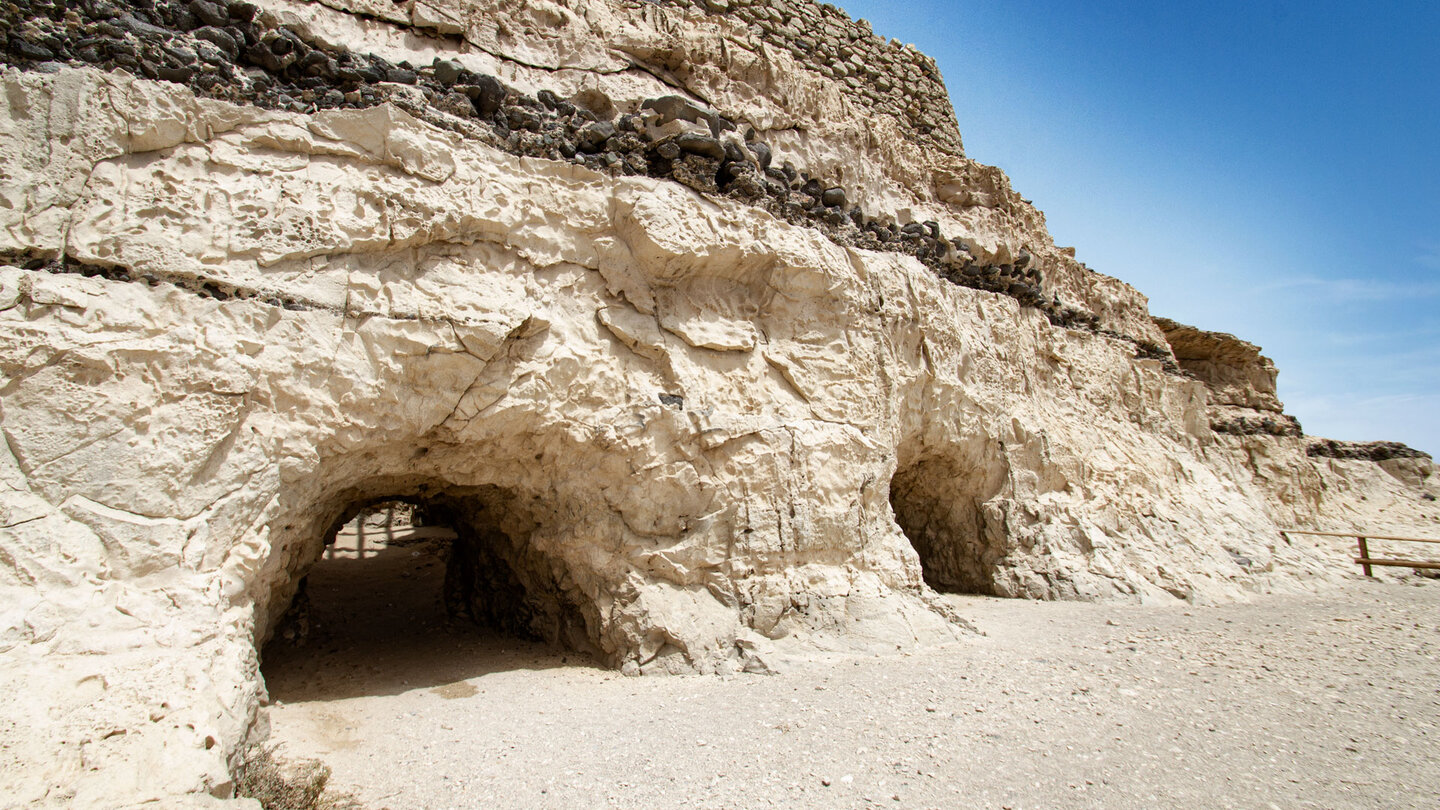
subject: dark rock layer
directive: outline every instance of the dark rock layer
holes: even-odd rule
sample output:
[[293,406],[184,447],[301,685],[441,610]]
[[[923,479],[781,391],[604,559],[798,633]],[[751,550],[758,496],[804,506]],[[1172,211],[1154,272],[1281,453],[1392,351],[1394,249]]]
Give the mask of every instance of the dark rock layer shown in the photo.
[[1397,442],[1378,441],[1374,442],[1352,442],[1319,438],[1312,438],[1307,447],[1307,454],[1311,457],[1368,460],[1377,462],[1393,459],[1431,459],[1430,455]]
[[1100,328],[1098,317],[1045,294],[1043,274],[1029,261],[998,265],[977,261],[965,239],[947,237],[936,222],[904,223],[892,215],[865,213],[845,189],[824,183],[788,162],[773,167],[771,147],[745,125],[745,149],[721,135],[739,132],[743,125],[679,97],[652,99],[641,106],[664,121],[681,119],[708,125],[711,136],[690,132],[654,139],[638,114],[624,114],[608,120],[547,90],[530,96],[446,60],[420,67],[371,55],[330,49],[285,27],[266,24],[254,5],[243,0],[135,0],[124,4],[101,0],[18,0],[0,8],[0,61],[27,71],[54,72],[63,64],[92,66],[185,85],[199,95],[235,103],[306,113],[329,108],[365,108],[390,101],[429,122],[484,141],[515,155],[573,162],[616,175],[642,175],[679,182],[706,194],[728,197],[763,208],[793,224],[815,228],[840,245],[912,255],[950,283],[1005,295],[1044,313],[1052,324],[1095,332],[1133,343],[1138,357],[1160,360],[1167,371],[1178,372],[1167,349]]

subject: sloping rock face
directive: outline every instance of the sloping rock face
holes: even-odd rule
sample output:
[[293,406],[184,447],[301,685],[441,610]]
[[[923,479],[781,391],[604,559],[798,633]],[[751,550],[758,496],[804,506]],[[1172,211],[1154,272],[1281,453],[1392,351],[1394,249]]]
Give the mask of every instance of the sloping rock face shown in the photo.
[[960,628],[931,588],[1043,599],[1214,600],[1322,581],[1346,572],[1344,548],[1283,541],[1279,526],[1434,531],[1440,480],[1424,454],[1316,452],[1275,398],[1273,365],[1246,342],[1151,318],[1141,293],[1078,264],[998,170],[968,161],[933,62],[811,2],[423,1],[110,2],[16,4],[9,13],[0,115],[0,372],[0,573],[4,694],[0,699],[0,788],[13,804],[115,806],[155,799],[200,804],[230,796],[229,759],[256,727],[262,690],[257,654],[331,532],[370,503],[399,499],[446,510],[510,598],[490,618],[633,672],[759,669],[773,644],[825,634],[834,643],[925,643],[956,636]]
[[1275,436],[1301,436],[1302,428],[1294,418],[1284,413],[1283,405],[1278,398],[1276,386],[1278,371],[1270,359],[1262,355],[1258,346],[1226,333],[1209,332],[1163,318],[1156,318],[1155,323],[1162,331],[1183,373],[1202,381],[1207,387],[1211,429],[1217,432],[1239,435],[1263,433]]

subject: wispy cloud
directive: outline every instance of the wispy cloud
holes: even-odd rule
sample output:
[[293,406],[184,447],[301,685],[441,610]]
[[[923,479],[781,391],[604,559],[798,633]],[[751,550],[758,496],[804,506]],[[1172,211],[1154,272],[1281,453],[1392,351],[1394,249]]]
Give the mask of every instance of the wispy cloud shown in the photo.
[[[1325,278],[1309,276],[1277,280],[1257,287],[1256,292],[1270,292],[1293,291],[1330,301],[1354,301],[1377,302],[1440,296],[1440,280],[1429,279],[1413,282],[1400,282],[1385,280],[1353,278]],[[1440,255],[1435,260],[1440,263]]]
[[1411,329],[1392,331],[1377,329],[1373,331],[1325,331],[1319,336],[1330,346],[1340,349],[1353,347],[1360,348],[1371,346],[1389,347],[1394,346],[1408,346],[1428,355],[1440,350],[1440,321],[1432,325],[1427,324]]

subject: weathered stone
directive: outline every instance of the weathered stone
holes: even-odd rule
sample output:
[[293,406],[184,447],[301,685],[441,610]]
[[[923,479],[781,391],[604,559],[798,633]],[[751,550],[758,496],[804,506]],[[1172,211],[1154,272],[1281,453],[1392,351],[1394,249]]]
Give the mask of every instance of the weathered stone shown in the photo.
[[616,135],[616,127],[609,122],[601,122],[590,123],[579,131],[576,145],[579,150],[592,153],[602,151],[607,141]]
[[[19,806],[55,801],[73,806],[167,806],[228,789],[227,758],[261,724],[256,649],[276,628],[336,521],[376,497],[404,497],[453,507],[466,529],[492,543],[482,583],[501,582],[507,598],[471,611],[636,674],[670,668],[709,672],[755,667],[788,638],[828,634],[827,646],[929,643],[962,632],[926,586],[1042,599],[1217,600],[1339,576],[1324,551],[1276,542],[1278,525],[1429,521],[1440,480],[1426,457],[1315,444],[1274,399],[1272,366],[1248,343],[1153,320],[1139,291],[1074,262],[999,170],[967,160],[945,133],[906,124],[952,120],[923,56],[874,43],[898,112],[856,116],[854,85],[826,83],[812,61],[848,36],[840,12],[800,3],[797,14],[835,29],[801,48],[757,54],[736,26],[695,26],[614,0],[573,0],[544,35],[525,36],[533,3],[326,1],[228,13],[246,65],[190,77],[190,87],[147,80],[214,37],[72,7],[100,68],[46,68],[10,50],[0,98],[0,370],[6,381],[0,413],[0,674],[6,678],[0,792]],[[439,80],[380,86],[393,72],[454,57],[475,69],[449,94]],[[684,133],[653,145],[608,113],[648,105],[640,118],[687,122]],[[413,11],[423,5],[465,22],[466,51]],[[755,121],[748,159],[733,136],[713,137],[729,121]],[[517,92],[476,73],[492,59]],[[392,37],[383,26],[424,28],[420,36]]]
[[211,0],[192,0],[188,5],[189,11],[205,25],[217,27],[227,25],[230,19],[229,11],[222,3]]
[[172,82],[181,83],[187,82],[194,76],[194,70],[186,66],[162,66],[156,67],[156,73],[159,79]]
[[537,132],[542,128],[543,121],[540,115],[534,111],[523,107],[511,107],[505,110],[505,117],[511,130],[522,130]]
[[644,100],[641,105],[641,110],[653,110],[659,117],[660,123],[678,120],[708,124],[712,116],[711,112],[684,98],[677,96],[665,96]]
[[724,147],[717,139],[693,133],[685,133],[678,136],[674,141],[682,152],[711,158],[718,161],[724,159],[725,155]]
[[419,28],[432,30],[439,34],[454,35],[464,34],[466,29],[464,18],[445,8],[444,0],[414,0],[411,9],[411,23]]
[[418,74],[413,70],[396,67],[386,71],[385,78],[386,81],[400,84],[413,85],[418,82]]
[[1360,459],[1379,462],[1395,459],[1428,460],[1432,458],[1429,454],[1419,451],[1397,442],[1347,442],[1311,437],[1307,445],[1308,456],[1342,459]]
[[1209,332],[1162,318],[1155,318],[1181,369],[1205,383],[1210,392],[1211,404],[1249,408],[1279,413],[1282,409],[1276,386],[1278,371],[1270,359],[1261,355],[1259,347],[1229,334]]
[[193,32],[196,38],[213,44],[220,48],[230,60],[238,59],[240,52],[240,43],[226,29],[208,26],[197,29]]
[[754,155],[761,169],[764,170],[769,168],[773,157],[772,152],[768,144],[761,141],[751,141],[746,144],[747,149]]
[[12,35],[10,42],[10,48],[11,52],[23,58],[39,61],[54,59],[54,52],[42,45],[34,43],[20,37]]
[[439,60],[434,63],[434,75],[436,80],[444,85],[453,85],[460,77],[462,70],[462,66],[458,63],[452,60]]
[[258,8],[255,4],[241,0],[237,2],[232,0],[228,6],[228,12],[231,17],[242,22],[248,22],[253,20],[258,12]]
[[476,92],[472,97],[477,112],[483,116],[492,115],[500,109],[506,95],[506,89],[498,80],[490,76],[482,76],[475,82]]

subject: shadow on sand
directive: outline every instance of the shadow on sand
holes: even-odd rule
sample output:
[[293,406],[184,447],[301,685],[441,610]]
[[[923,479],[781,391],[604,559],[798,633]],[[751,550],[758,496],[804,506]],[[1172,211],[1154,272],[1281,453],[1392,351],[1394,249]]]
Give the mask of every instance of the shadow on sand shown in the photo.
[[415,689],[434,689],[445,697],[465,697],[475,689],[466,680],[498,672],[596,665],[585,656],[564,652],[543,643],[514,638],[446,615],[442,597],[448,541],[442,538],[405,538],[404,533],[362,532],[343,534],[307,576],[308,631],[298,643],[278,636],[262,652],[262,670],[271,699],[292,703],[402,694]]

